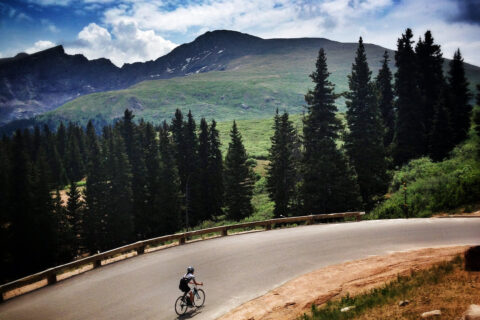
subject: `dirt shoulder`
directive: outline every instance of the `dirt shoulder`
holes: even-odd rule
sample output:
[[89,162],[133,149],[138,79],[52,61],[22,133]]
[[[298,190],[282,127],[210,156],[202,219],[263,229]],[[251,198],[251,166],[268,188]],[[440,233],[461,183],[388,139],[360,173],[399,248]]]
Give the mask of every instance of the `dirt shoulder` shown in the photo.
[[453,214],[447,213],[439,213],[433,216],[435,218],[450,218],[469,217],[480,217],[480,210],[477,211],[472,212],[468,212],[458,213],[451,215]]
[[411,270],[419,270],[426,269],[439,262],[451,260],[455,256],[464,252],[469,247],[463,246],[456,247],[434,248],[395,253],[384,256],[376,256],[323,268],[296,278],[262,296],[248,302],[217,319],[222,320],[280,320],[293,319],[310,310],[312,303],[320,305],[335,297],[349,293],[353,295],[380,285],[397,277],[398,274],[403,275],[409,274]]

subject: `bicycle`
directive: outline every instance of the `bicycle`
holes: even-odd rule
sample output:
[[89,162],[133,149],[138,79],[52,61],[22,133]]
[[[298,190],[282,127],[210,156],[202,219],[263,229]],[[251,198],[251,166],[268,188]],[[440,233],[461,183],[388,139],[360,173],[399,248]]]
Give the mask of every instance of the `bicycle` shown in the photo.
[[197,289],[197,288],[196,284],[193,289],[192,288],[194,299],[194,301],[192,301],[192,305],[190,306],[187,303],[187,299],[189,299],[189,292],[185,293],[177,298],[175,304],[175,311],[178,315],[182,315],[186,313],[187,309],[190,307],[194,307],[197,308],[202,307],[205,301],[205,294],[204,290],[200,289]]

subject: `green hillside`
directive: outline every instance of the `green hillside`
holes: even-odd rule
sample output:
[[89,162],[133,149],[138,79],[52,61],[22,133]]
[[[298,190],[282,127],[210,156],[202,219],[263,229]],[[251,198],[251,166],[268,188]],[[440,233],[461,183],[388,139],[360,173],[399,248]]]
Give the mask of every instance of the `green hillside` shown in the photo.
[[[164,80],[145,81],[124,90],[112,91],[92,94],[80,97],[55,110],[40,116],[38,120],[48,120],[56,122],[73,120],[85,124],[90,118],[100,118],[107,122],[121,117],[126,108],[133,110],[136,116],[155,123],[172,118],[175,109],[179,108],[186,113],[189,109],[197,119],[203,117],[220,121],[239,119],[269,118],[273,116],[276,108],[287,111],[292,114],[301,113],[304,105],[304,95],[312,85],[308,75],[312,72],[319,48],[311,45],[289,46],[258,55],[249,55],[230,61],[224,71],[212,71]],[[347,76],[350,72],[357,44],[326,41],[325,44],[331,80],[336,86],[336,93],[347,91]],[[366,45],[369,64],[374,76],[377,74],[385,49],[375,45]],[[466,64],[467,75],[473,85],[480,82],[480,68]],[[342,98],[336,101],[341,112],[344,108],[344,102]],[[391,68],[393,69],[394,52],[390,50]]]
[[[269,118],[240,120],[236,121],[239,130],[242,135],[244,145],[250,158],[258,159],[266,159],[271,143],[270,139],[273,135],[273,116]],[[220,140],[222,144],[221,149],[223,154],[225,155],[227,151],[230,138],[230,132],[232,125],[232,121],[217,122],[217,129],[219,130]],[[299,135],[303,134],[302,114],[294,114],[289,116],[290,119],[293,123]],[[345,123],[345,113],[338,113],[338,118]]]
[[[187,112],[190,108],[196,118],[205,117],[209,119],[214,118],[218,121],[272,117],[276,108],[299,114],[303,109],[305,92],[312,86],[308,75],[312,72],[319,47],[302,45],[298,47],[289,46],[281,50],[277,49],[265,54],[244,56],[231,61],[224,71],[213,71],[165,80],[144,81],[127,89],[93,94],[80,97],[51,112],[40,116],[40,120],[72,120],[84,123],[91,118],[103,118],[108,121],[120,117],[126,108],[132,109],[138,118],[156,122],[166,119],[171,119],[177,107]],[[353,61],[356,45],[327,41],[325,45],[327,49],[329,69],[332,74],[330,79],[336,84],[337,93],[347,90],[347,77]],[[367,50],[371,67],[376,74],[385,49],[374,45],[367,45]],[[344,102],[340,98],[338,103],[341,110]]]
[[[243,142],[249,156],[256,159],[265,159],[268,155],[268,150],[271,145],[270,139],[273,135],[273,117],[269,118],[259,119],[241,120],[237,121],[237,125],[240,132],[242,134]],[[221,149],[223,154],[226,154],[230,140],[230,132],[232,125],[232,121],[226,121],[224,122],[219,122],[217,125],[220,135],[220,140],[222,144]],[[291,118],[300,134],[302,130],[302,115],[292,115]]]

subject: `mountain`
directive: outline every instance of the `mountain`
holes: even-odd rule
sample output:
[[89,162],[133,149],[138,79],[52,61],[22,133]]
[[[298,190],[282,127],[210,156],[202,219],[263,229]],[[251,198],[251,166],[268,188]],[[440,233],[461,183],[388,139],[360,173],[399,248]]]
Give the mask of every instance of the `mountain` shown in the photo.
[[119,77],[120,70],[107,59],[87,60],[83,55],[66,55],[62,46],[58,46],[47,50],[30,55],[23,53],[12,58],[0,60],[0,124],[12,120],[30,117],[52,109],[81,95],[101,91],[121,88],[133,84]]
[[[323,47],[327,54],[327,61],[332,80],[338,93],[347,90],[347,75],[351,70],[357,43],[342,43],[320,38],[278,39],[264,39],[233,31],[220,30],[206,33],[191,42],[178,47],[168,54],[155,60],[142,63],[127,64],[118,68],[105,59],[90,61],[80,55],[71,56],[64,53],[62,48],[58,47],[31,55],[24,54],[8,60],[0,60],[0,109],[8,110],[0,118],[4,123],[10,119],[26,117],[32,114],[40,114],[49,109],[56,109],[38,116],[37,120],[55,125],[60,120],[67,121],[71,120],[84,123],[91,118],[97,119],[99,123],[109,122],[121,116],[125,108],[133,109],[137,117],[156,122],[171,118],[175,109],[180,108],[185,111],[191,110],[196,117],[214,118],[218,120],[247,119],[272,116],[276,108],[299,114],[303,109],[305,93],[312,85],[308,76],[313,70],[319,48]],[[374,76],[380,66],[385,48],[371,44],[366,44],[368,60]],[[472,84],[480,82],[480,68],[466,64],[466,70]],[[390,57],[393,70],[394,51],[388,50]],[[6,78],[4,65],[11,71]],[[340,98],[338,105],[341,109],[343,104]],[[16,68],[23,72],[13,72]],[[9,91],[5,88],[18,88]]]
[[0,59],[0,125],[12,120],[27,118],[54,109],[68,101],[80,96],[90,93],[121,89],[144,80],[159,79],[165,79],[214,70],[223,70],[228,62],[235,58],[251,54],[256,54],[267,48],[262,39],[238,32],[220,31],[206,33],[190,43],[179,46],[168,54],[155,60],[142,63],[125,64],[122,68],[118,68],[107,59],[89,60],[82,55],[67,55],[61,45],[32,55],[21,53],[12,58]]

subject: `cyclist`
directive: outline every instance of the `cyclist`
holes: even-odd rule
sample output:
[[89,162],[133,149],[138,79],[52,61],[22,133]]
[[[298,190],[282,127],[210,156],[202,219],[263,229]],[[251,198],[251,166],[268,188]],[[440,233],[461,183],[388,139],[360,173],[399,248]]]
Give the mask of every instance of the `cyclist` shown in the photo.
[[185,294],[189,293],[190,299],[187,299],[187,305],[192,306],[192,302],[194,301],[193,291],[191,289],[188,285],[192,280],[195,285],[203,285],[203,282],[199,283],[196,282],[194,274],[194,268],[190,265],[187,269],[187,273],[181,278],[179,286],[179,289],[185,293]]

